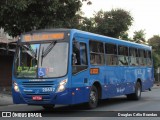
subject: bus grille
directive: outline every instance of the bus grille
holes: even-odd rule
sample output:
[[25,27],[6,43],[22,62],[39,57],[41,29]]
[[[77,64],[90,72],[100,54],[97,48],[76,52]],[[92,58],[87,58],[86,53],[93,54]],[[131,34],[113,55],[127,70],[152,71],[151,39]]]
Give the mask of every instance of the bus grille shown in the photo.
[[53,81],[44,81],[46,82],[42,81],[37,81],[39,82],[22,82],[22,86],[26,88],[32,88],[30,87],[34,88],[32,87],[36,88],[39,87],[37,88],[46,87],[53,87],[54,84]]

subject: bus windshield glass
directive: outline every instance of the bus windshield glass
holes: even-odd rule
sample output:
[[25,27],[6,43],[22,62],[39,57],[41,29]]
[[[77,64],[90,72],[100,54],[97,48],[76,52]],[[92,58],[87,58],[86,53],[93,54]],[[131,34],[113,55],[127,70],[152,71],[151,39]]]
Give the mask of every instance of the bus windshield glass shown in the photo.
[[66,42],[58,42],[54,41],[54,42],[43,43],[37,44],[29,44],[31,43],[23,44],[19,45],[16,56],[15,61],[15,74],[17,78],[44,78],[61,77],[65,75],[66,75],[67,71],[68,55],[68,43]]

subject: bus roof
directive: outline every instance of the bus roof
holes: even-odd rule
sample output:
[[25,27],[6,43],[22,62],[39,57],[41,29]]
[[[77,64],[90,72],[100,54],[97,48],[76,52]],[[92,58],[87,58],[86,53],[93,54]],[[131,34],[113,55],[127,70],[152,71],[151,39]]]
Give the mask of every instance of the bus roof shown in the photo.
[[133,42],[123,40],[111,37],[106,36],[93,33],[79,30],[77,29],[72,29],[60,28],[57,28],[53,29],[44,29],[36,30],[29,32],[23,33],[21,36],[21,37],[27,34],[31,34],[42,33],[51,32],[49,33],[56,32],[60,32],[58,33],[62,32],[69,33],[71,32],[71,34],[77,34],[77,36],[82,36],[80,37],[88,38],[92,40],[97,40],[99,41],[113,43],[123,45],[131,47],[135,47],[147,49],[151,49],[152,47],[147,45],[141,44],[140,44]]
[[123,45],[131,47],[136,47],[141,48],[150,49],[153,47],[151,46],[146,45],[133,42],[128,41],[115,38],[106,36],[93,33],[83,31],[75,29],[70,30],[75,34],[78,33],[80,35],[82,36],[80,37],[88,38],[92,40],[99,40],[99,41],[112,43],[115,44],[113,43]]

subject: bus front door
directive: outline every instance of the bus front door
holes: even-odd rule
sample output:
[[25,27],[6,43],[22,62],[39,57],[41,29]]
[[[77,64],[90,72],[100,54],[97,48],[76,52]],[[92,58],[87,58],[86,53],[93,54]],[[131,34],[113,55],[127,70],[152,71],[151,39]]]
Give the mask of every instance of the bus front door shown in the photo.
[[87,44],[81,40],[83,38],[79,39],[81,38],[77,38],[73,40],[72,55],[72,86],[73,90],[72,94],[74,94],[74,95],[73,99],[75,104],[79,103],[86,102],[88,101],[89,87],[87,87],[89,83],[88,79],[89,73],[88,67],[87,48]]

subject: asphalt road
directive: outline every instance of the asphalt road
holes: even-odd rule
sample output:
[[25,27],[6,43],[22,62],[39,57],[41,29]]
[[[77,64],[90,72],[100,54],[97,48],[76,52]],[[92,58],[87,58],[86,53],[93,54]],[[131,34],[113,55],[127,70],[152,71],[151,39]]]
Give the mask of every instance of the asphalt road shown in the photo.
[[[126,99],[126,96],[121,96],[110,99],[104,100],[100,102],[98,107],[95,109],[91,110],[87,110],[83,105],[69,106],[56,106],[54,110],[50,111],[48,111],[44,110],[41,106],[37,106],[19,105],[14,105],[4,106],[0,106],[0,111],[16,111],[21,112],[38,113],[42,113],[42,119],[46,116],[51,116],[53,117],[48,117],[44,119],[53,119],[60,120],[65,119],[71,120],[77,118],[75,119],[84,120],[97,120],[97,116],[98,118],[99,119],[106,120],[106,118],[106,116],[111,116],[116,114],[131,113],[133,116],[133,113],[141,113],[137,115],[140,115],[144,113],[147,113],[147,111],[151,111],[151,113],[156,113],[156,111],[159,111],[158,114],[160,114],[160,92],[160,88],[154,88],[156,89],[152,89],[152,91],[143,92],[142,94],[142,98],[138,101],[130,101]],[[156,120],[160,118],[155,117],[138,117],[139,120],[152,120],[150,119]],[[109,117],[107,120],[115,120],[119,119],[124,120],[128,118],[125,117]],[[138,118],[137,117],[131,117],[128,119],[133,120]]]

